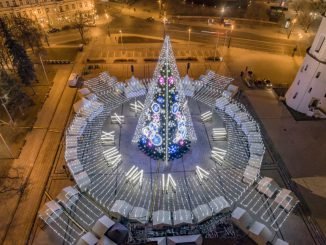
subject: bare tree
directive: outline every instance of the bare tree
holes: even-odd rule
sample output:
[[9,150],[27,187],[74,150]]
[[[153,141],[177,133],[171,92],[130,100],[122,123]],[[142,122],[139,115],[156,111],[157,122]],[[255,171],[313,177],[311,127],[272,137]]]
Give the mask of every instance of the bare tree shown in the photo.
[[300,12],[304,9],[306,4],[306,0],[294,0],[292,4],[292,6],[298,16],[299,12]]
[[10,55],[6,46],[5,45],[5,39],[2,37],[0,37],[0,67],[4,70],[9,70],[13,72],[15,71],[15,68],[12,62],[12,59]]
[[2,98],[2,102],[4,103],[10,114],[15,113],[19,110],[23,116],[23,109],[33,104],[33,102],[29,96],[25,93],[22,91],[21,87],[16,79],[11,75],[6,72],[6,70],[1,70],[0,68],[0,97]]
[[308,9],[301,11],[300,14],[298,16],[299,23],[301,24],[305,32],[308,32],[308,30],[316,18],[316,14],[312,12]]
[[304,31],[307,32],[309,29],[311,25],[316,19],[319,14],[324,14],[326,10],[326,3],[322,0],[313,1],[311,0],[294,0],[292,5],[297,14],[298,23],[302,25]]
[[11,168],[9,173],[5,175],[0,175],[0,194],[12,194],[17,195],[15,194],[23,195],[23,194],[26,189],[28,185],[28,181],[26,179],[24,182],[24,179],[23,174],[24,170],[19,168]]
[[268,14],[268,7],[265,3],[261,2],[252,2],[252,3],[248,8],[246,13],[246,17],[250,19],[263,20],[267,20],[269,19]]
[[75,13],[73,20],[73,24],[72,26],[78,30],[80,34],[82,42],[83,43],[85,44],[86,42],[85,36],[87,29],[87,23],[89,22],[89,18],[85,16],[85,14],[79,11]]
[[316,0],[318,1],[313,1],[313,3],[312,3],[314,11],[315,11],[320,14],[323,15],[326,13],[326,1],[322,0]]
[[15,39],[20,41],[25,48],[27,46],[32,49],[33,53],[35,52],[35,49],[39,49],[43,47],[42,40],[44,37],[44,32],[42,32],[39,25],[34,21],[30,19],[21,17],[13,17],[9,20],[9,24],[8,26],[10,29]]

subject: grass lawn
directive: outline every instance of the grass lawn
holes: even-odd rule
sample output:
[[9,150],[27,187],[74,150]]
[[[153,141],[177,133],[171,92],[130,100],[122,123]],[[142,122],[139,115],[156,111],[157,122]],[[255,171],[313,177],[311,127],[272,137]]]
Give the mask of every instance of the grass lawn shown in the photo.
[[47,53],[44,58],[44,60],[68,60],[72,61],[75,60],[78,51],[77,47],[65,47],[61,48],[47,48]]

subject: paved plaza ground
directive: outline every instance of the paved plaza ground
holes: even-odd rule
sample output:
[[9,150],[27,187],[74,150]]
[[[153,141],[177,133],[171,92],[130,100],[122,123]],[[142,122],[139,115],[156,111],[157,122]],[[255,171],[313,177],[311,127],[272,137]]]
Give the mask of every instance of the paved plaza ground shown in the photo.
[[[13,164],[24,167],[26,173],[25,178],[29,180],[29,186],[22,196],[2,196],[0,212],[1,222],[1,240],[6,244],[23,244],[29,239],[30,244],[46,244],[54,238],[51,234],[40,229],[40,224],[36,216],[36,212],[49,197],[55,197],[62,188],[73,183],[67,176],[67,172],[63,169],[64,161],[64,130],[72,117],[71,107],[76,98],[76,90],[66,86],[66,80],[72,70],[80,73],[85,66],[86,57],[96,58],[101,57],[108,59],[106,65],[100,65],[100,70],[93,70],[87,77],[95,76],[100,71],[106,71],[124,81],[131,76],[130,65],[135,64],[135,76],[142,78],[150,77],[155,66],[155,62],[145,62],[144,58],[156,58],[161,45],[157,44],[129,45],[125,44],[123,48],[118,44],[114,44],[107,40],[97,40],[90,45],[85,52],[78,55],[74,66],[63,66],[58,72],[48,99],[40,112],[36,123],[26,139],[26,143],[19,158]],[[236,78],[235,82],[245,89],[244,95],[247,99],[265,128],[267,141],[267,153],[265,163],[262,169],[262,175],[272,177],[282,186],[288,186],[290,178],[303,178],[313,186],[314,180],[307,177],[326,176],[325,162],[326,158],[325,153],[321,149],[325,148],[326,140],[325,130],[326,126],[324,121],[312,121],[298,122],[294,120],[283,104],[279,102],[272,90],[247,90],[238,80],[240,72],[246,65],[260,77],[267,77],[277,84],[290,84],[303,58],[295,57],[274,55],[262,52],[232,48],[225,50],[225,62],[206,62],[204,57],[214,55],[214,47],[197,46],[192,43],[190,53],[186,43],[179,43],[176,39],[175,43],[176,57],[187,57],[189,54],[198,58],[198,62],[191,62],[190,75],[195,78],[209,69],[222,74]],[[285,240],[299,242],[294,244],[313,244],[312,236],[304,221],[309,224],[309,213],[304,213],[308,218],[304,218],[303,223],[300,212],[297,219],[290,219],[282,232]],[[326,234],[325,199],[320,193],[315,194],[299,185],[291,185],[301,193],[312,212],[312,215]],[[118,63],[113,61],[126,55],[138,62],[134,63]],[[185,75],[187,62],[177,62],[181,75]],[[111,46],[104,50],[97,50],[98,45],[104,45],[106,41]],[[283,165],[288,169],[289,173],[284,174]],[[222,53],[221,46],[218,52]]]

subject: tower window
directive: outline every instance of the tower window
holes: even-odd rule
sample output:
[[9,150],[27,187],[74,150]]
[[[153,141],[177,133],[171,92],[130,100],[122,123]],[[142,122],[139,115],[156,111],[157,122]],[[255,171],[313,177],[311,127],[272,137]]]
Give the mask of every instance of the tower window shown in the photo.
[[319,52],[321,49],[325,40],[325,37],[324,36],[320,36],[320,37],[316,46],[315,51],[315,52],[319,53]]
[[322,72],[317,72],[316,77],[317,78],[319,78],[321,73]]
[[306,72],[308,68],[308,64],[307,64],[304,69]]
[[298,80],[297,85],[301,84],[300,83],[300,80]]
[[308,91],[309,94],[312,90],[312,86]]
[[297,91],[293,97],[294,100],[297,96],[298,94],[298,93]]

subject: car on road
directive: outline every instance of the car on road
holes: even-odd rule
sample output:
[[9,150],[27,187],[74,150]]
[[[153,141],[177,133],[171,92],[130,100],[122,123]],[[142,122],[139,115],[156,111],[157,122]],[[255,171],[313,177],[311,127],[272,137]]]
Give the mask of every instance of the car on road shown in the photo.
[[147,20],[145,21],[152,23],[154,22],[154,18],[153,17],[149,17],[145,19]]
[[233,25],[233,21],[230,19],[224,19],[223,21],[224,27],[231,27]]
[[52,29],[48,30],[48,33],[54,33],[62,31],[61,30],[57,28],[50,28]]
[[79,74],[75,73],[71,73],[71,74],[68,79],[68,83],[69,87],[76,87],[79,77],[80,77]]
[[85,26],[88,27],[96,27],[96,24],[93,22],[88,22],[90,23],[86,23]]

